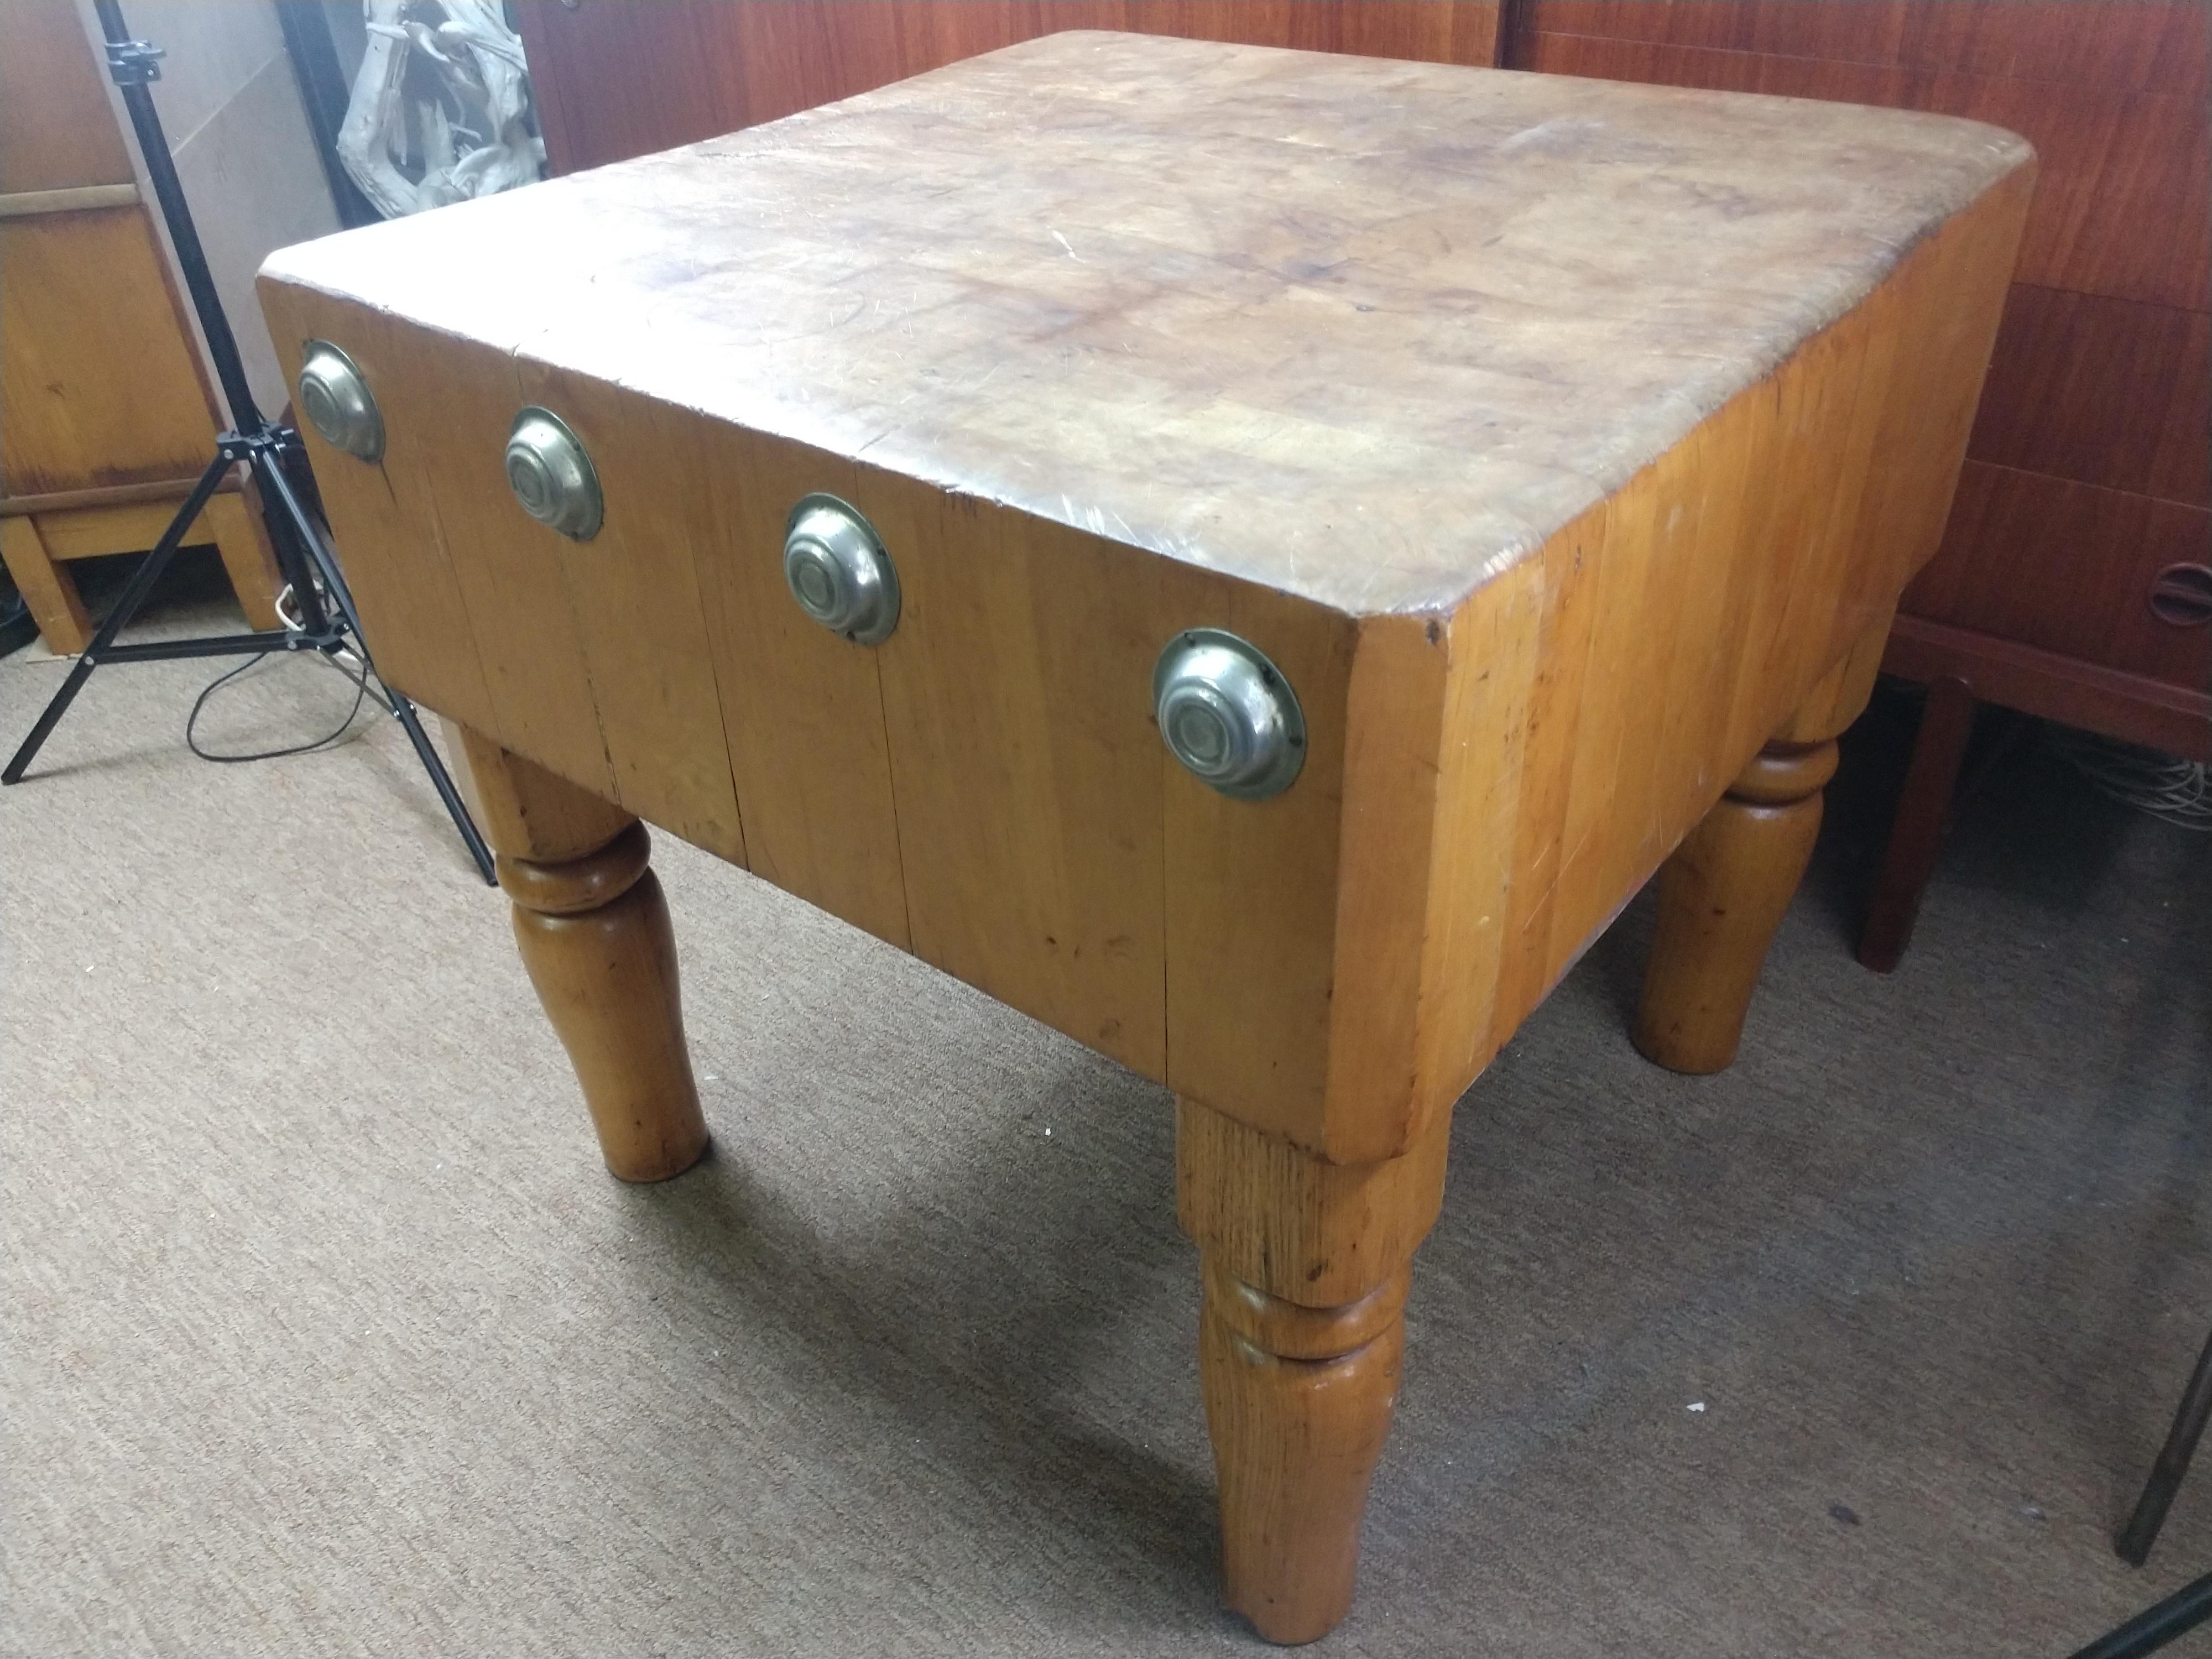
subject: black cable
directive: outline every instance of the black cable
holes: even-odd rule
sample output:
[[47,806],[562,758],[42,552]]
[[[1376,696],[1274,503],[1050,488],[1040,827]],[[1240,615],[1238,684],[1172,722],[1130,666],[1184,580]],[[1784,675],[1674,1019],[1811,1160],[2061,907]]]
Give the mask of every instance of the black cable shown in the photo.
[[199,692],[186,719],[185,734],[190,751],[203,760],[220,763],[243,763],[310,753],[336,744],[352,726],[368,697],[368,667],[364,660],[355,675],[356,696],[347,715],[338,726],[323,737],[304,744],[260,751],[233,754],[216,752],[201,747],[197,739],[194,727],[204,705],[213,694],[253,667],[271,659],[266,656],[252,658],[218,676]]

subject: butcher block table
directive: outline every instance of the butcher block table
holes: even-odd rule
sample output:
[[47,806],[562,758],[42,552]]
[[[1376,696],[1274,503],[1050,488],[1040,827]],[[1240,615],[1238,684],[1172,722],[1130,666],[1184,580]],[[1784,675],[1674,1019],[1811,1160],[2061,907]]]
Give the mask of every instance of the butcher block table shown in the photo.
[[1763,955],[1807,861],[1838,734],[1866,701],[1897,594],[1937,546],[1991,344],[2034,170],[2026,143],[1990,126],[1908,112],[1115,34],[1060,33],[707,143],[280,252],[260,278],[340,548],[384,677],[457,727],[531,978],[575,1066],[610,1168],[629,1181],[674,1176],[706,1146],[681,1025],[673,944],[641,818],[708,849],[1158,1081],[1177,1097],[1178,1216],[1201,1255],[1200,1370],[1220,1483],[1226,1600],[1277,1642],[1322,1636],[1349,1607],[1364,1497],[1395,1401],[1411,1259],[1438,1212],[1453,1103],[1582,951],[1662,865],[1657,939],[1634,1039],[1661,1065],[1711,1072],[1732,1057]]

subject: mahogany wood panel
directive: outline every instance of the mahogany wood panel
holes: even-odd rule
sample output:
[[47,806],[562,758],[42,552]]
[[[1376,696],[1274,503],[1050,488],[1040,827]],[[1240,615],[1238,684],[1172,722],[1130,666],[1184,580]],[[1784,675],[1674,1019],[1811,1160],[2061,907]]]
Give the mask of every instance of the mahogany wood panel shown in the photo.
[[1993,635],[1900,613],[1894,623],[1883,665],[1884,672],[1923,684],[1953,677],[1968,684],[1976,698],[2196,760],[2212,761],[2212,692],[2167,684],[2026,646]]
[[2212,678],[2212,626],[2176,627],[2154,617],[2147,602],[2152,580],[2169,563],[2206,561],[2212,541],[2212,514],[2206,509],[1971,461],[1962,473],[1953,516],[1938,556],[1907,592],[1905,605],[1914,614],[1956,627],[1978,627],[2036,649],[2201,690]]
[[2208,12],[2199,0],[1519,0],[1514,10],[1516,33],[1553,33],[2003,77],[2072,82],[2120,92],[2154,92],[2202,100],[2212,88],[2208,75]]
[[1968,455],[1974,460],[2201,507],[2212,507],[2212,314],[2021,284],[2008,299]]
[[791,114],[1051,31],[1110,29],[1476,65],[1495,62],[1499,7],[1493,0],[586,0],[575,9],[534,3],[517,9],[553,172],[565,173],[643,155]]
[[1972,459],[2200,507],[2212,506],[2212,314],[2021,285],[2011,291],[1969,453]]
[[[1827,106],[1813,114],[1682,94],[1106,35],[1039,42],[818,115],[819,143],[749,135],[294,250],[264,275],[282,333],[355,343],[393,437],[384,466],[427,478],[370,488],[374,470],[318,448],[341,533],[457,590],[469,624],[401,686],[430,705],[488,684],[490,737],[573,782],[701,833],[635,781],[727,756],[746,858],[807,898],[872,872],[878,932],[1200,1102],[1340,1163],[1389,1158],[1418,1142],[1524,1014],[1876,617],[1936,546],[1994,331],[2032,173],[1999,134]],[[1150,723],[1150,669],[1163,643],[1194,625],[1229,626],[1267,651],[1297,689],[1310,738],[1298,784],[1259,804],[1214,795],[1165,755]],[[872,519],[912,580],[898,631],[872,651],[814,629],[780,590],[782,519],[799,494],[829,489]],[[514,408],[542,395],[605,452],[610,530],[585,545],[556,542],[511,501],[496,460]],[[1431,163],[1382,142],[1405,112],[1465,128],[1449,155],[1502,145],[1495,168]],[[1623,159],[1579,137],[1528,154],[1522,136],[1566,110],[1589,113],[1571,133],[1663,132]],[[1254,143],[1245,113],[1291,100],[1307,115],[1306,144]],[[526,266],[526,289],[435,283],[453,258]],[[1441,470],[1429,457],[1504,442],[1499,465]],[[683,605],[703,610],[714,684],[684,637]],[[1478,209],[1516,236],[1466,244],[1451,228]],[[1120,143],[1096,145],[1096,98],[1118,112]],[[827,865],[762,852],[810,846],[829,823]],[[653,617],[670,629],[668,662],[645,652]],[[1604,199],[1589,234],[1561,203]]]
[[[1514,39],[1514,66],[1543,71],[1914,108],[1970,117],[2016,131],[2036,146],[2041,174],[2017,273],[2022,282],[2185,309],[2204,309],[2212,277],[2212,127],[2202,94],[2124,90],[2000,76],[1547,32],[1533,24]],[[1806,3],[1805,12],[1856,9],[1855,3]]]

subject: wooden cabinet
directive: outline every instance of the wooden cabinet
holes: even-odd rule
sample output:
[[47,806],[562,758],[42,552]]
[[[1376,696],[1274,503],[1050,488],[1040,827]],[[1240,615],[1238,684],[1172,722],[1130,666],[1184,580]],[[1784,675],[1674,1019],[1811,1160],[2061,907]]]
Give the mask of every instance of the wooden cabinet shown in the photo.
[[645,154],[788,115],[1036,35],[1068,29],[1109,29],[1475,65],[1495,63],[1500,7],[1494,0],[582,0],[574,7],[529,4],[517,9],[553,173],[565,173]]
[[[74,653],[88,641],[91,628],[66,567],[76,558],[150,547],[211,456],[218,416],[147,204],[141,200],[128,149],[102,83],[105,72],[70,0],[0,0],[0,551],[52,650]],[[275,568],[252,516],[234,489],[211,501],[191,540],[216,543],[246,611],[258,626],[274,626]]]
[[2212,605],[2191,601],[2212,525],[2212,126],[2207,126],[2212,40],[2203,0],[2104,0],[2091,5],[1973,0],[1523,0],[1508,22],[1506,61],[1533,70],[1883,104],[1976,117],[2014,129],[2037,145],[2041,176],[1957,501],[1940,553],[1906,595],[1889,666],[1918,678],[1958,676],[1996,701],[2202,758],[2212,753]]

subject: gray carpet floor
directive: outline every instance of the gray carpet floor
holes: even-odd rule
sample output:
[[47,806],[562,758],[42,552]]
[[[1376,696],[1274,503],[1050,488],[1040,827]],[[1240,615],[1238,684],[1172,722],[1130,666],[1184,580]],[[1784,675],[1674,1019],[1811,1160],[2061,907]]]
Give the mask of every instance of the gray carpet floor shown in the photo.
[[[1152,1086],[752,879],[659,837],[714,1156],[678,1182],[631,1190],[605,1176],[563,1059],[514,958],[501,900],[479,885],[389,721],[326,754],[228,768],[188,757],[180,726],[206,663],[103,670],[24,786],[0,793],[0,1240],[6,1262],[0,1408],[0,1648],[18,1654],[1193,1655],[1260,1650],[1214,1599],[1212,1474],[1194,1376],[1195,1258],[1172,1224],[1170,1103]],[[2031,742],[2000,759],[1966,805],[1902,971],[1884,980],[1851,962],[1849,933],[1911,705],[1887,695],[1852,744],[1814,876],[1780,937],[1738,1066],[1706,1081],[1650,1068],[1625,1039],[1650,917],[1640,901],[1529,1023],[1458,1109],[1446,1212],[1416,1271],[1405,1394],[1368,1517],[1360,1601],[1323,1652],[1353,1655],[2060,1655],[2212,1565],[2212,1455],[2184,1494],[2149,1570],[2130,1572],[2109,1550],[2212,1314],[2212,846],[2105,801]],[[210,707],[203,740],[244,747],[312,735],[348,701],[335,674],[293,660],[258,672]],[[36,652],[0,661],[0,738],[11,746],[64,671]]]

